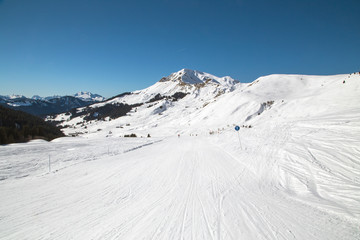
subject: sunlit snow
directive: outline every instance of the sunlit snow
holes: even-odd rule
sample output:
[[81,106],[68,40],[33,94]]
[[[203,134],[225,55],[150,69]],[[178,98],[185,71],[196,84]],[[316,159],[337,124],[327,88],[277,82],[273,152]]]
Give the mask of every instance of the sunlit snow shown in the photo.
[[[210,81],[201,87],[176,81],[161,81],[148,88],[120,98],[113,99],[108,102],[124,102],[130,104],[149,101],[157,92],[167,96],[180,91],[189,93],[184,98],[174,102],[166,99],[142,105],[125,116],[117,119],[76,124],[84,120],[80,117],[64,122],[68,127],[63,131],[68,134],[75,132],[81,133],[79,137],[62,138],[47,142],[38,140],[29,143],[0,146],[0,239],[7,239],[337,239],[360,239],[360,75],[358,73],[330,76],[274,75],[262,77],[249,84],[239,83],[235,81],[217,82]],[[136,134],[138,138],[124,138],[124,134]],[[199,72],[196,81],[207,74]],[[68,117],[63,114],[56,117],[60,120]],[[234,130],[235,124],[240,126],[239,133]]]

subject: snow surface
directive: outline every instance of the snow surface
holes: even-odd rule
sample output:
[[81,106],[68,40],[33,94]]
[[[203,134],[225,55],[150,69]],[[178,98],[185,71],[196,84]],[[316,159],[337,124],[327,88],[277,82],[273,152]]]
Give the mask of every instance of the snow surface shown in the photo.
[[[13,144],[0,147],[0,239],[285,239],[360,239],[360,76],[358,73],[330,76],[275,75],[262,77],[249,84],[238,84],[219,95],[214,93],[219,86],[213,83],[201,87],[172,85],[167,90],[164,86],[172,81],[163,81],[137,93],[138,99],[146,99],[157,91],[172,93],[175,87],[187,87],[190,93],[184,98],[175,102],[164,99],[157,102],[145,104],[124,117],[112,120],[88,122],[85,128],[75,123],[84,119],[74,119],[65,123],[76,126],[65,129],[67,133],[76,131],[85,133],[80,137],[57,139],[51,142],[37,141],[24,144]],[[139,138],[123,138],[122,135],[136,132]],[[234,129],[234,125],[240,125],[239,135]],[[139,101],[130,95],[126,101]],[[52,163],[50,174],[48,164],[49,156]],[[152,138],[145,138],[149,132]],[[110,101],[123,101],[119,98]]]

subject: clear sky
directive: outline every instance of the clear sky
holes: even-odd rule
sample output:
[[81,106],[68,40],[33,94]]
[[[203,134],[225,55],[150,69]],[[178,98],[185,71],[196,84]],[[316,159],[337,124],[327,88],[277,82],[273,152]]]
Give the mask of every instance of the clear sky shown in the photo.
[[108,97],[127,91],[131,91],[148,87],[163,77],[183,68],[188,68],[207,72],[220,77],[228,75],[243,82],[250,82],[261,76],[274,73],[327,75],[360,71],[360,0],[354,0],[217,0],[49,0],[0,0],[0,95],[21,94],[30,97],[36,94],[41,96],[73,94],[79,91],[89,91]]

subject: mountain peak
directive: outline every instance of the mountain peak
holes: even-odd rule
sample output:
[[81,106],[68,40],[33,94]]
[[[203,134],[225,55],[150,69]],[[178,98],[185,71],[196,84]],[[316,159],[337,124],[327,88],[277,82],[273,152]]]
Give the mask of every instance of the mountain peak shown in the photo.
[[84,101],[97,101],[97,102],[105,100],[105,98],[97,94],[94,94],[90,92],[85,91],[81,91],[79,92],[75,94],[74,93],[74,97],[78,98]]
[[221,85],[230,87],[234,85],[240,81],[235,80],[228,76],[222,77],[218,77],[211,74],[195,70],[188,69],[184,68],[177,72],[175,72],[171,74],[167,77],[161,78],[160,82],[172,81],[174,82],[178,81],[183,83],[192,85],[197,84],[207,83],[210,82]]

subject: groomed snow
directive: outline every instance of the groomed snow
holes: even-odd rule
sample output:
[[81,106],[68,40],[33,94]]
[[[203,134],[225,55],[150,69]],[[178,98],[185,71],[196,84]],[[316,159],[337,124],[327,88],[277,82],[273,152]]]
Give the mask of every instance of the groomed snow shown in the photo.
[[[234,130],[209,137],[193,137],[187,136],[167,138],[147,146],[145,139],[142,147],[128,152],[118,152],[122,145],[134,139],[104,139],[90,152],[86,142],[36,143],[27,145],[28,154],[22,155],[23,160],[36,161],[42,167],[28,176],[15,167],[17,174],[0,182],[1,197],[0,214],[0,239],[39,239],[43,238],[62,239],[248,239],[359,239],[360,196],[359,167],[359,155],[353,156],[351,151],[342,151],[337,157],[342,161],[337,161],[327,152],[334,147],[330,141],[327,146],[319,144],[323,134],[329,138],[327,129],[318,134],[310,129],[304,134],[314,142],[305,144],[297,136],[299,128],[290,125],[285,127],[275,126],[266,132],[245,130],[241,132],[242,150]],[[52,166],[52,171],[48,174],[47,155],[48,149],[57,161]],[[355,142],[347,145],[349,149],[356,148]],[[350,143],[359,135],[352,134]],[[17,150],[18,146],[8,146],[9,149]],[[1,160],[6,162],[6,157],[2,156]],[[27,165],[22,167],[31,170]]]

